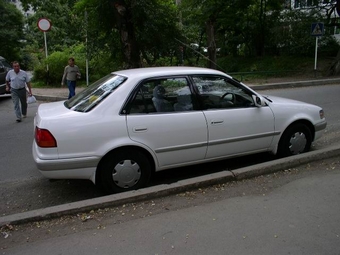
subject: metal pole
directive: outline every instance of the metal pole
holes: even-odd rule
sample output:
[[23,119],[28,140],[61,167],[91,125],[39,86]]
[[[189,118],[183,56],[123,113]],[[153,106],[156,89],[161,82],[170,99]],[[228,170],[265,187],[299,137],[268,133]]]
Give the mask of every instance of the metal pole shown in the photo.
[[86,28],[85,26],[86,32],[86,46],[85,44],[86,50],[86,84],[88,87],[89,83],[89,79],[88,70],[89,66],[88,61],[88,19],[87,10],[85,10],[85,22]]
[[318,36],[316,36],[316,40],[315,51],[315,56],[314,71],[315,76],[316,78],[317,66],[317,58],[318,44]]
[[[46,32],[44,32],[44,38],[45,46],[45,50],[46,60],[48,56],[47,45]],[[47,71],[48,73],[49,69],[48,64],[46,65]]]

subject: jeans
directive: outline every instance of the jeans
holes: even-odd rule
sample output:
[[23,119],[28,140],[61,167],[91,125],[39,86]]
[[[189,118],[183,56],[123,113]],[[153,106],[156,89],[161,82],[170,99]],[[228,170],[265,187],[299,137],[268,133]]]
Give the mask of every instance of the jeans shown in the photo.
[[73,81],[67,80],[67,85],[69,90],[69,94],[68,99],[69,99],[74,96],[75,96],[76,81]]
[[27,115],[27,93],[25,88],[21,89],[14,89],[12,88],[11,90],[11,94],[12,100],[14,104],[14,108],[17,119],[21,119],[22,115]]

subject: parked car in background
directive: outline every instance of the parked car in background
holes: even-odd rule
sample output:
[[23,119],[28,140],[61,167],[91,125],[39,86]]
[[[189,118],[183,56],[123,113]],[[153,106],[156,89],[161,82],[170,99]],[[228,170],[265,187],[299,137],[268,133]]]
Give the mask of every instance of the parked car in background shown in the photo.
[[157,171],[262,152],[269,152],[284,157],[309,151],[313,141],[320,137],[327,125],[322,107],[298,101],[271,96],[263,96],[225,73],[212,69],[189,67],[159,67],[124,70],[113,72],[93,84],[69,100],[39,105],[34,121],[35,137],[32,150],[35,163],[45,177],[52,179],[88,179],[97,184],[101,185],[110,193],[136,189],[146,186],[152,173]]
[[11,93],[6,91],[6,76],[9,70],[13,69],[12,68],[6,59],[0,56],[0,95],[8,93]]

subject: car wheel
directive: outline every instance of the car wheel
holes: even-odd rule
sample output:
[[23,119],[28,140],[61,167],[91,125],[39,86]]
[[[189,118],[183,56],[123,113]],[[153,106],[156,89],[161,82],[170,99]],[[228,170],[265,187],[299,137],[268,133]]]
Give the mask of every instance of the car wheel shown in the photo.
[[117,193],[125,191],[134,190],[141,188],[146,186],[149,181],[151,174],[151,168],[150,163],[146,156],[142,153],[136,150],[123,150],[117,151],[111,153],[105,157],[99,167],[100,182],[104,189],[109,193]]
[[310,129],[305,125],[300,123],[299,124],[295,124],[287,128],[286,130],[283,134],[280,140],[278,148],[278,155],[281,157],[285,157],[293,155],[295,155],[306,152],[310,150],[312,139],[311,133]]

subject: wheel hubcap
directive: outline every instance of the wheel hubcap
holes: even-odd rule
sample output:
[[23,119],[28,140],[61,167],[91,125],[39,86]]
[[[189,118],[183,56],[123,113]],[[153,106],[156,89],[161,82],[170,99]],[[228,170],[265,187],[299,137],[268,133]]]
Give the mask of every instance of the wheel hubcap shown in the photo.
[[141,175],[141,171],[139,166],[136,162],[129,160],[123,160],[116,165],[113,170],[112,175],[113,180],[118,187],[125,188],[130,188],[137,184],[137,183],[140,179]]
[[290,140],[290,144],[289,148],[292,154],[295,155],[303,152],[306,146],[307,142],[307,141],[306,137],[304,133],[296,132],[291,138]]

